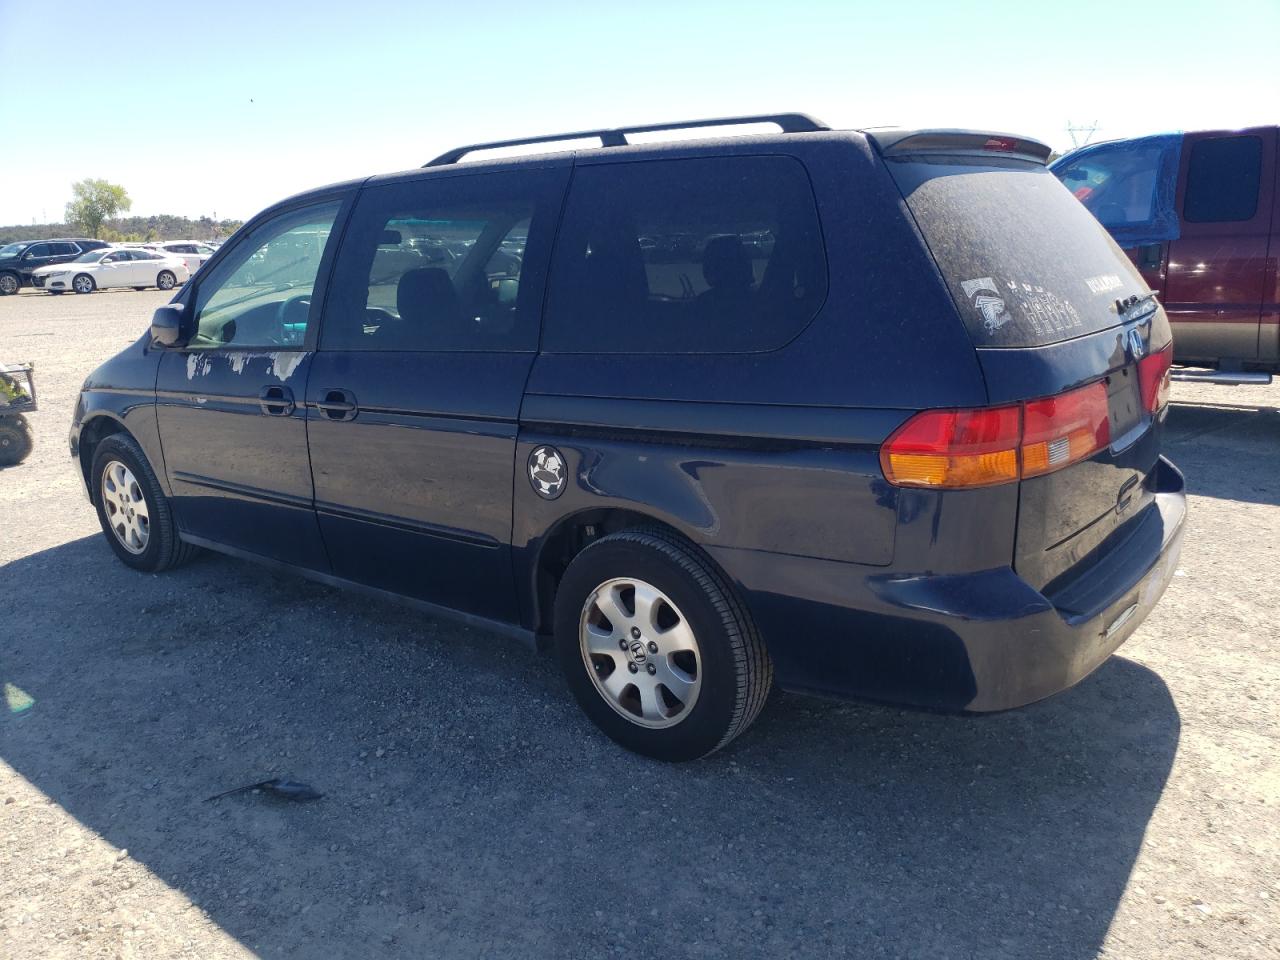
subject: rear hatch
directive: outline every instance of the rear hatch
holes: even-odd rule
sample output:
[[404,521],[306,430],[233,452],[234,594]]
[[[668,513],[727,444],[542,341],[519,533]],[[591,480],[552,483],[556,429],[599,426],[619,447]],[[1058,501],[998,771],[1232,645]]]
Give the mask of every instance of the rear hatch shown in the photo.
[[1049,151],[1041,144],[1016,137],[948,131],[873,136],[953,297],[978,354],[992,405],[1021,404],[1024,431],[1014,567],[1022,578],[1051,596],[1065,589],[1130,539],[1156,490],[1170,335],[1167,317],[1130,261],[1091,215],[1043,165]]

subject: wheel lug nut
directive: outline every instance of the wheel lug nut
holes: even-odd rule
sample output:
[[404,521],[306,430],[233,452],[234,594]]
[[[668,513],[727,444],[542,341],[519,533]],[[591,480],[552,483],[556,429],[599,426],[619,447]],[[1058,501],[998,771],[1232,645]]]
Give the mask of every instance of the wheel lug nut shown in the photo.
[[619,646],[621,650],[627,650],[629,645],[628,644],[627,639],[623,638],[619,640]]
[[648,644],[648,649],[650,654],[656,654],[658,651],[658,647],[656,643],[651,640]]
[[639,639],[641,635],[641,632],[638,627],[633,626],[630,631],[633,639]]
[[647,672],[651,675],[656,674],[656,667],[652,662],[647,665]]
[[638,666],[634,663],[629,663],[628,666],[629,671],[634,674],[638,672]]

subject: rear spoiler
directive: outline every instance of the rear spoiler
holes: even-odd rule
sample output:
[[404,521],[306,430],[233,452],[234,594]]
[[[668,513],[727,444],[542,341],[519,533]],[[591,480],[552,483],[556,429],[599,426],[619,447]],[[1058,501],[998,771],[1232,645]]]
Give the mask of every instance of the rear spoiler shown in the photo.
[[885,159],[898,159],[910,157],[951,156],[1011,157],[1044,165],[1051,155],[1050,147],[1034,139],[1009,134],[967,130],[895,130],[865,131],[867,135]]

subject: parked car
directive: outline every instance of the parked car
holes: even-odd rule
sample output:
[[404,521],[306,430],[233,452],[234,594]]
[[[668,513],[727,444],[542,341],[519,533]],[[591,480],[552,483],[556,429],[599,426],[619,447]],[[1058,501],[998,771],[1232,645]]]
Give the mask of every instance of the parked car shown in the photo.
[[81,295],[115,287],[132,287],[140,291],[152,286],[166,291],[187,280],[189,275],[182,259],[142,249],[109,248],[88,252],[69,262],[39,268],[33,272],[32,280],[35,287],[57,295],[71,290]]
[[[1054,694],[1090,673],[1141,624],[1172,578],[1184,530],[1184,479],[1162,451],[1170,357],[1169,321],[1136,270],[1044,165],[1049,148],[1025,138],[961,131],[833,131],[803,115],[779,115],[778,134],[627,146],[627,130],[599,131],[601,149],[458,165],[473,146],[451,151],[421,169],[323,188],[287,200],[252,219],[152,321],[151,330],[88,377],[76,407],[69,441],[107,540],[121,561],[144,572],[166,570],[201,546],[414,603],[530,642],[552,636],[568,685],[593,722],[624,746],[669,761],[699,757],[727,744],[756,718],[774,682],[786,689],[964,712],[1003,711]],[[404,254],[447,237],[461,259],[437,263]],[[525,238],[517,273],[500,252],[512,237]]]
[[36,270],[44,266],[69,262],[89,251],[106,248],[108,244],[104,241],[82,238],[12,242],[0,248],[0,295],[16,294],[22,287],[32,285],[31,277]]
[[194,274],[198,268],[214,254],[216,248],[197,241],[173,241],[160,243],[156,248],[157,252],[167,255],[180,257],[184,262],[190,274]]
[[1280,373],[1280,283],[1275,266],[1280,252],[1280,194],[1276,189],[1278,126],[1242,130],[1181,133],[1099,143],[1072,152],[1053,163],[1052,170],[1102,223],[1139,268],[1147,285],[1161,297],[1174,331],[1175,362],[1218,369],[1218,377],[1196,377],[1241,383],[1241,372]]

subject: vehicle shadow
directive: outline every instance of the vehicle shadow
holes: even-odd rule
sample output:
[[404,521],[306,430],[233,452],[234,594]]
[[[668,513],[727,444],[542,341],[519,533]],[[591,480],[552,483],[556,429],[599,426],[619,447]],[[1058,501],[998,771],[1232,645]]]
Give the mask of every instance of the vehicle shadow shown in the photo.
[[[937,716],[778,695],[752,730],[707,762],[667,766],[625,753],[596,733],[573,705],[552,662],[486,633],[445,625],[415,612],[211,556],[159,578],[126,570],[95,536],[26,557],[4,567],[0,621],[11,625],[0,648],[0,681],[23,692],[22,714],[0,723],[0,758],[70,814],[198,904],[224,932],[268,956],[645,957],[863,956],[1093,958],[1104,940],[1171,767],[1179,740],[1179,713],[1158,675],[1117,657],[1072,691],[1025,710],[983,718]],[[274,775],[306,781],[326,796],[297,805],[251,794],[205,803],[206,796]]]
[[1280,504],[1280,410],[1268,406],[1175,402],[1170,407],[1166,452],[1187,476],[1189,493],[1210,497],[1272,505]]

